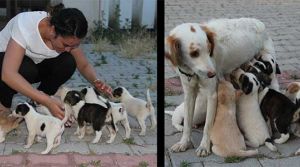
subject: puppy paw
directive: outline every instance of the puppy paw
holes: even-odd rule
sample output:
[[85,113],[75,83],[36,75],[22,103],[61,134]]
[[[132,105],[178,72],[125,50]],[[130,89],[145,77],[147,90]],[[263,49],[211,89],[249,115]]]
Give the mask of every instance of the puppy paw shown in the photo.
[[113,140],[108,140],[105,142],[109,144],[113,143]]
[[46,150],[40,153],[42,154],[45,155],[43,154],[48,154],[49,151]]
[[75,130],[74,135],[79,136],[80,134],[80,133],[76,131]]
[[81,135],[77,137],[80,139],[83,139],[84,137],[85,136]]
[[175,144],[170,148],[172,152],[181,152],[185,151],[189,148],[192,148],[193,146],[191,142],[189,141],[185,142],[179,142]]
[[151,126],[150,129],[153,130],[156,128],[156,124],[155,126]]
[[90,143],[94,144],[98,143],[98,140],[95,140],[95,139]]
[[197,151],[195,151],[197,156],[203,157],[208,156],[211,152],[209,151],[211,150],[200,146],[195,150]]
[[145,136],[145,132],[141,132],[140,131],[139,136]]
[[29,144],[23,146],[25,147],[23,148],[27,149],[31,147],[31,145],[27,145]]

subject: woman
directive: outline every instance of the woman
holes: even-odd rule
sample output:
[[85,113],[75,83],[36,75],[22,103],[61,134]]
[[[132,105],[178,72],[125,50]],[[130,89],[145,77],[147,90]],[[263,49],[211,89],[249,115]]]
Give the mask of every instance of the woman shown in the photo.
[[[55,117],[63,119],[64,115],[62,104],[48,96],[54,94],[62,84],[66,82],[71,77],[75,71],[76,67],[82,75],[100,91],[111,96],[111,88],[99,80],[95,71],[89,63],[82,50],[78,47],[82,39],[86,36],[88,25],[85,17],[79,9],[71,8],[64,8],[64,4],[59,4],[52,9],[49,13],[41,11],[29,12],[20,13],[9,21],[5,28],[0,33],[0,67],[1,71],[0,92],[0,101],[1,103],[0,110],[8,110],[11,106],[13,96],[18,92],[47,107]],[[33,88],[31,84],[41,82],[37,89]]]

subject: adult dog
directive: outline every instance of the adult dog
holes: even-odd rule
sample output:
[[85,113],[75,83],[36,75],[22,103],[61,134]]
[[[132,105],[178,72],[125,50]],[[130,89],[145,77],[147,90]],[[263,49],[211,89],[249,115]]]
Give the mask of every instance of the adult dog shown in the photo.
[[238,67],[243,63],[247,62],[262,50],[264,50],[264,53],[275,54],[272,41],[267,34],[264,24],[259,20],[251,18],[242,18],[238,19],[222,19],[212,20],[204,24],[192,23],[186,23],[179,25],[172,30],[165,40],[165,57],[170,60],[173,65],[178,68],[180,78],[182,83],[185,96],[184,99],[185,111],[183,134],[181,140],[170,148],[173,152],[186,151],[191,144],[191,139],[192,117],[193,117],[195,105],[195,100],[198,94],[198,90],[205,91],[207,102],[206,118],[202,140],[196,152],[198,156],[206,156],[210,154],[210,130],[213,124],[216,110],[217,100],[217,78],[223,77],[223,74],[228,74],[234,69]]

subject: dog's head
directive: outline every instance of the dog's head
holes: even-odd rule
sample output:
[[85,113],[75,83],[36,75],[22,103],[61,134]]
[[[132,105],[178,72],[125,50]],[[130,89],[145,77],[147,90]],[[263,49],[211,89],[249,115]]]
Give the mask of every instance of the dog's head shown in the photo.
[[257,56],[256,55],[257,60],[263,62],[266,67],[265,71],[264,72],[269,75],[273,73],[277,74],[281,74],[281,72],[279,68],[279,66],[276,62],[276,59],[270,54],[263,53],[261,54]]
[[199,24],[193,23],[185,23],[178,26],[171,30],[169,35],[165,39],[165,57],[170,60],[173,65],[177,67],[187,67],[191,69],[198,75],[205,75],[210,78],[214,77],[216,75],[216,71],[215,64],[212,58],[213,57],[215,33],[205,26]]
[[286,89],[284,94],[291,100],[294,102],[299,101],[300,101],[300,82],[293,82],[289,84],[288,85]]
[[83,100],[83,96],[80,92],[75,90],[72,90],[68,92],[67,93],[64,99],[64,102],[70,105],[71,106],[73,106],[77,104],[78,102]]
[[15,110],[12,112],[12,116],[19,117],[25,117],[27,113],[34,109],[31,105],[25,102],[26,103],[21,103],[17,105]]
[[231,73],[230,77],[233,85],[236,89],[240,89],[247,95],[251,93],[257,93],[259,88],[260,88],[260,84],[255,75],[251,73],[245,72],[239,68]]
[[118,100],[122,101],[122,99],[130,97],[129,98],[133,97],[132,96],[129,92],[125,87],[118,87],[114,89],[112,93],[114,98]]

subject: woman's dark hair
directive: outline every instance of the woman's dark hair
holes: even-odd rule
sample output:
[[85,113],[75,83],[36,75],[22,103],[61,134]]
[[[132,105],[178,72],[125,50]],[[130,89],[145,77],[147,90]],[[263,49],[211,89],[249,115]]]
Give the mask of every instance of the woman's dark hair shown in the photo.
[[88,27],[88,25],[87,21],[85,17],[81,11],[75,8],[64,8],[64,5],[61,3],[52,7],[48,7],[48,12],[51,16],[50,21],[50,25],[54,25],[55,29],[56,35],[60,35],[64,37],[67,36],[75,36],[80,39],[86,36]]

